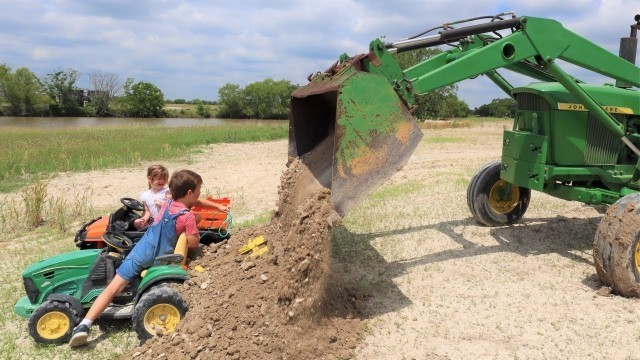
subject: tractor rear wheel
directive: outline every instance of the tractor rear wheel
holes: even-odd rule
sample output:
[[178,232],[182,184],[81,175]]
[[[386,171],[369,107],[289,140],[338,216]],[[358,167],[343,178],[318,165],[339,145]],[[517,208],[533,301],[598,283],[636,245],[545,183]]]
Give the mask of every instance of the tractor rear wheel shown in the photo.
[[635,193],[621,198],[609,208],[599,224],[594,238],[593,251],[594,262],[597,274],[602,283],[611,287],[614,292],[627,297],[640,297],[640,193]]
[[170,333],[174,331],[178,323],[185,315],[188,309],[188,305],[183,299],[179,292],[168,284],[163,284],[152,287],[148,292],[144,293],[136,305],[132,316],[133,328],[142,342],[160,333]]
[[499,226],[512,224],[520,220],[526,211],[529,204],[531,193],[530,189],[511,184],[511,188],[508,194],[504,194],[509,184],[500,178],[500,163],[495,161],[485,165],[475,174],[471,180],[467,190],[467,203],[472,214],[477,221],[486,226]]
[[42,344],[61,344],[66,342],[70,339],[73,329],[80,321],[80,316],[70,304],[65,302],[51,301],[46,301],[37,308],[29,318],[28,325],[29,333],[36,342]]

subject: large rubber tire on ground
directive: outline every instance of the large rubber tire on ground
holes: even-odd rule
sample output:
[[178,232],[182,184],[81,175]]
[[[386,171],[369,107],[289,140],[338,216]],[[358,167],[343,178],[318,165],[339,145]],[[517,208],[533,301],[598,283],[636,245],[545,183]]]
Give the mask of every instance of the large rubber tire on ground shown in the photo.
[[178,291],[167,284],[159,284],[143,294],[134,309],[132,319],[134,331],[138,334],[138,338],[143,342],[160,332],[165,333],[170,333],[174,331],[178,323],[185,315],[188,310],[188,306]]
[[594,238],[593,251],[594,263],[597,274],[602,283],[612,288],[615,293],[628,297],[640,297],[640,193],[635,193],[621,198],[609,208],[599,224]]
[[42,344],[59,344],[66,343],[70,338],[74,327],[78,325],[80,321],[80,316],[74,308],[69,303],[54,301],[46,301],[37,308],[30,317],[28,321],[28,325],[29,333],[36,342]]
[[500,178],[500,163],[495,161],[485,165],[475,174],[471,180],[467,190],[467,203],[470,211],[476,220],[480,223],[487,226],[500,226],[512,224],[520,220],[527,210],[530,200],[531,193],[530,189],[512,185],[511,191],[507,200],[501,200],[499,195],[501,190],[505,188],[508,183]]

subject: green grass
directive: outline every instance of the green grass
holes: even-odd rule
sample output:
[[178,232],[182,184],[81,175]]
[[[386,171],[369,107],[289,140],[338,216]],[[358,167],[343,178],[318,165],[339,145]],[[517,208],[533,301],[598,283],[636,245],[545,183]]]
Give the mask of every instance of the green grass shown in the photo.
[[398,185],[381,187],[381,189],[369,195],[368,199],[372,201],[378,201],[403,197],[407,196],[426,187],[424,183],[417,181],[410,181]]
[[[200,118],[201,116],[196,112],[198,105],[196,104],[174,104],[170,103],[165,105],[163,109],[167,117],[176,118]],[[208,108],[212,118],[218,113],[218,105],[203,105]]]
[[[196,104],[182,104],[168,103],[164,105],[164,110],[182,110],[180,109],[189,110],[194,110],[196,109],[198,105]],[[217,105],[205,105],[203,106],[209,107],[210,110],[215,111],[217,110]]]
[[453,143],[462,142],[466,141],[466,139],[459,137],[426,137],[422,140],[428,143]]
[[271,219],[271,211],[265,211],[255,215],[255,216],[249,219],[233,224],[234,230],[235,231],[252,227],[257,225],[268,224]]
[[65,171],[84,171],[107,168],[129,166],[145,161],[187,157],[196,150],[197,146],[219,143],[253,142],[287,138],[289,125],[280,123],[267,125],[253,122],[243,122],[238,124],[211,126],[183,127],[141,126],[85,128],[75,129],[4,129],[0,134],[0,193],[12,191],[31,182],[36,175],[45,175]]

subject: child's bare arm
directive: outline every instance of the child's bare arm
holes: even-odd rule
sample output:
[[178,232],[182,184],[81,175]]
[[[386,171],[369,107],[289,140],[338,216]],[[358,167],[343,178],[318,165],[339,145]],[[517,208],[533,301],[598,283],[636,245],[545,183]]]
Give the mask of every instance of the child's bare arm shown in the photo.
[[148,222],[150,218],[150,212],[146,204],[142,204],[144,205],[144,210],[142,216],[134,221],[134,227],[137,229],[143,228]]
[[188,246],[188,248],[192,249],[198,247],[200,240],[199,234],[194,234],[190,235],[186,235]]
[[225,212],[229,212],[229,208],[225,205],[219,204],[215,202],[204,199],[198,199],[195,205],[197,206],[204,207],[211,207],[217,209],[218,211]]

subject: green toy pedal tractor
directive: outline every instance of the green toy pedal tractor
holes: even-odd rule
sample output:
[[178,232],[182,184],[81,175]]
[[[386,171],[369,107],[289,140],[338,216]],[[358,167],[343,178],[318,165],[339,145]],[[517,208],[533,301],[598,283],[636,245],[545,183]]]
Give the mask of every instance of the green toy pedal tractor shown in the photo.
[[[80,250],[55,256],[33,264],[23,271],[22,276],[27,295],[20,299],[14,306],[15,313],[28,319],[29,333],[38,344],[60,344],[69,341],[73,329],[84,316],[85,312],[115,276],[115,271],[127,254],[145,232],[133,228],[133,221],[138,218],[143,205],[133,198],[121,198],[123,206],[112,213],[85,223],[77,233],[74,241]],[[144,271],[141,276],[134,278],[103,313],[99,319],[130,319],[139,339],[143,341],[160,332],[172,332],[188,310],[188,306],[179,293],[171,284],[183,282],[189,278],[185,264],[187,253],[186,237],[182,235],[178,241],[174,253],[157,257],[154,266]],[[206,208],[193,207],[191,211],[201,216],[198,225],[201,244],[206,245],[229,238],[230,215]],[[229,206],[230,199],[208,199]]]
[[[107,247],[100,249],[86,249],[63,254],[35,263],[24,270],[22,275],[27,295],[19,300],[14,307],[14,312],[19,315],[28,318],[29,332],[36,342],[44,344],[60,344],[68,341],[74,327],[83,319],[84,313],[112,279],[124,256],[134,245],[132,240],[119,233],[107,233],[104,237]],[[132,319],[133,327],[141,341],[145,340],[160,332],[172,332],[189,308],[178,291],[170,286],[171,283],[181,283],[188,279],[188,272],[180,263],[185,255],[176,253],[157,257],[155,263],[165,263],[148,269],[141,276],[136,278],[115,298],[107,310],[101,315],[100,319]]]

